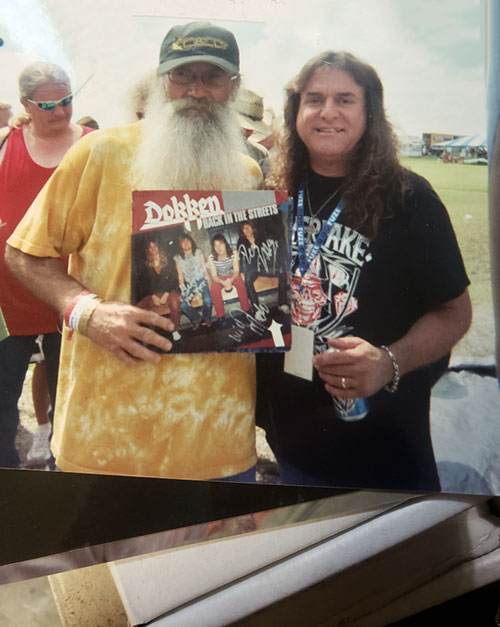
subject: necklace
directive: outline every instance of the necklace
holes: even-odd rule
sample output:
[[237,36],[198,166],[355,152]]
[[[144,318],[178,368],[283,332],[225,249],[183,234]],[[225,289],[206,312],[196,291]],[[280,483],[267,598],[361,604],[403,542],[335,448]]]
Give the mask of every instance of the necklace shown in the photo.
[[306,231],[306,245],[309,246],[315,233],[315,226],[314,222],[317,217],[326,206],[336,198],[336,196],[340,195],[342,185],[337,188],[334,192],[327,197],[327,198],[321,205],[317,211],[313,212],[310,198],[309,185],[309,177],[306,183],[306,189],[307,203],[310,216],[308,223],[305,229]]
[[[340,186],[331,194],[328,197],[321,205],[317,211],[313,213],[310,199],[309,184],[309,178],[306,184],[306,193],[309,212],[311,216],[311,220],[317,217],[328,203],[334,199],[341,191],[342,186]],[[311,223],[312,220],[308,221]]]

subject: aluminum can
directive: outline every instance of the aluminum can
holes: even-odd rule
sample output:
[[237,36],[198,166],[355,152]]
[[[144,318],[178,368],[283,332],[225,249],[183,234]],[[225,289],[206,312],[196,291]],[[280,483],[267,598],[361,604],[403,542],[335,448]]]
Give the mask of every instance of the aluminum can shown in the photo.
[[366,417],[369,411],[367,400],[363,398],[345,399],[337,397],[332,397],[333,403],[339,417],[343,420],[348,422],[352,422],[360,420]]
[[[332,397],[333,403],[339,417],[343,420],[348,422],[352,422],[360,420],[366,417],[369,411],[368,403],[366,399],[364,398],[344,399],[339,397]],[[329,347],[326,352],[330,353],[333,352],[340,352],[340,349]]]

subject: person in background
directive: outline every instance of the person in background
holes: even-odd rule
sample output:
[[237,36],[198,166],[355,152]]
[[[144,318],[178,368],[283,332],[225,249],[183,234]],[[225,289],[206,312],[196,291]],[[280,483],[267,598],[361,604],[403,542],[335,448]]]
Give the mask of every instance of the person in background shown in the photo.
[[274,152],[274,148],[276,140],[279,135],[283,121],[283,115],[276,115],[272,108],[264,108],[263,122],[265,123],[268,130],[264,133],[256,131],[252,137],[253,141],[264,147],[268,152],[267,158],[260,160],[259,165],[263,173],[264,179],[267,175],[269,161]]
[[[438,491],[440,486],[431,440],[429,417],[431,385],[435,382],[436,363],[449,353],[468,328],[471,318],[468,280],[456,238],[445,207],[427,181],[399,165],[395,135],[385,115],[382,84],[374,68],[349,53],[328,51],[310,60],[286,87],[285,126],[269,176],[269,183],[294,195],[292,311],[295,332],[302,337],[302,349],[288,357],[286,372],[280,357],[262,356],[258,385],[267,437],[277,457],[284,482],[358,488]],[[290,374],[305,362],[314,365],[313,381]]]
[[[37,336],[43,335],[42,346],[45,359],[46,374],[52,407],[54,408],[60,345],[60,335],[57,329],[57,314],[28,291],[10,271],[5,264],[4,257],[6,242],[43,186],[69,149],[78,139],[92,130],[72,123],[72,97],[70,79],[63,69],[54,64],[39,62],[26,67],[19,76],[20,101],[26,112],[18,119],[19,125],[0,128],[0,225],[0,305],[10,335],[0,342],[0,466],[15,467],[19,466],[19,455],[15,445],[15,438],[19,422],[18,402],[31,355],[35,352]],[[48,432],[42,421],[40,427],[45,438]]]
[[0,102],[0,128],[7,127],[9,123],[9,121],[12,117],[12,109],[10,104]]
[[130,89],[128,93],[128,108],[130,112],[130,116],[133,121],[142,120],[144,117],[150,95],[154,89],[156,82],[156,73],[153,71],[149,72],[134,84]]
[[[253,356],[239,354],[161,355],[147,345],[168,352],[173,344],[154,329],[172,332],[173,323],[156,313],[130,305],[131,283],[132,191],[184,189],[257,189],[263,182],[258,165],[244,153],[239,124],[231,105],[239,85],[239,50],[232,32],[205,21],[173,26],[162,43],[155,87],[149,98],[144,121],[123,127],[102,130],[82,140],[70,151],[9,241],[8,262],[25,284],[66,319],[52,448],[59,468],[66,471],[174,478],[252,480],[255,476],[255,364]],[[70,254],[69,276],[59,257]]]
[[94,129],[95,130],[99,130],[99,125],[97,121],[93,118],[92,117],[87,115],[79,119],[76,123],[79,125]]
[[261,144],[253,140],[253,133],[258,132],[264,135],[272,131],[263,120],[264,113],[263,98],[255,92],[249,89],[242,87],[239,92],[234,104],[235,109],[237,112],[248,153],[254,159],[259,163],[268,157],[268,150]]
[[266,148],[270,152],[273,148],[282,124],[282,116],[277,116],[272,107],[265,107],[263,115],[263,121],[266,126],[265,132],[256,131],[253,135],[253,140]]
[[26,459],[24,466],[28,468],[40,468],[44,469],[47,465],[47,461],[50,457],[49,442],[52,430],[51,416],[53,415],[51,401],[51,397],[48,386],[46,368],[42,346],[43,336],[39,335],[36,340],[38,352],[33,353],[30,359],[30,363],[34,364],[31,382],[31,388],[33,408],[37,424],[37,429],[34,435],[29,451],[27,452]]

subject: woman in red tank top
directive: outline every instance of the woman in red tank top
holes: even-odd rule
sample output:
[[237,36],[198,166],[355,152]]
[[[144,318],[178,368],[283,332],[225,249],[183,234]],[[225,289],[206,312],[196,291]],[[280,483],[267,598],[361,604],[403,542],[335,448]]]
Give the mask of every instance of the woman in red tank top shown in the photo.
[[42,335],[52,407],[54,408],[60,338],[57,329],[57,314],[29,293],[13,276],[4,263],[6,241],[67,151],[81,136],[93,130],[71,123],[72,99],[71,87],[68,75],[59,66],[48,63],[36,63],[26,68],[19,77],[20,97],[26,112],[20,116],[8,127],[0,128],[0,307],[9,335],[0,342],[0,466],[17,467],[20,460],[14,442],[19,421],[17,404],[31,355],[36,349],[35,339]]

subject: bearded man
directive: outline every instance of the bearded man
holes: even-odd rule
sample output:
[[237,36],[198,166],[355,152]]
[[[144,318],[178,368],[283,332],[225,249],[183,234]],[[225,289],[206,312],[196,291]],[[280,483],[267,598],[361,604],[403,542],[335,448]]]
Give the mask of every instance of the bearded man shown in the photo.
[[[63,470],[127,475],[201,479],[252,479],[255,464],[254,405],[255,376],[253,356],[240,354],[164,355],[145,347],[149,344],[168,352],[172,343],[150,327],[172,332],[172,323],[156,313],[130,306],[131,240],[131,191],[138,189],[256,189],[261,183],[261,173],[256,163],[243,153],[238,122],[230,104],[239,85],[239,51],[233,33],[204,21],[173,27],[166,35],[161,48],[156,89],[151,96],[144,121],[129,126],[98,132],[78,144],[66,157],[9,241],[8,262],[15,273],[35,294],[65,316],[66,326],[64,333],[53,443],[57,466]],[[68,276],[59,257],[71,255]]]

